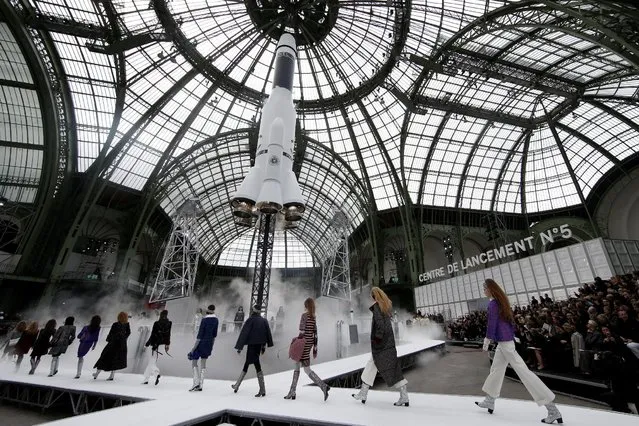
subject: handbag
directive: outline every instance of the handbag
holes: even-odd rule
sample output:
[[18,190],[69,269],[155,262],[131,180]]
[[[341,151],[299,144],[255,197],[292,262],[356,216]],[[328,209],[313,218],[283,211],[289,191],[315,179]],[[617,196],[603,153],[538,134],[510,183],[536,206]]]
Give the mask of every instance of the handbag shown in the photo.
[[304,338],[296,337],[292,339],[289,349],[289,358],[296,362],[300,361],[302,357],[304,349]]

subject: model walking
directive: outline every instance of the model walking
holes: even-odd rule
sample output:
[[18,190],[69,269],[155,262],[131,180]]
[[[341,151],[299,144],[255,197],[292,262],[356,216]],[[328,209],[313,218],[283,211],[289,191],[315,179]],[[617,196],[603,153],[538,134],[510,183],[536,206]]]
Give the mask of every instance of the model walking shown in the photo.
[[[208,306],[205,317],[201,319],[196,340],[192,350],[188,355],[188,359],[192,361],[193,377],[193,385],[190,391],[202,391],[203,387],[207,358],[211,355],[213,347],[214,341],[217,336],[219,322],[215,314],[215,305],[212,304]],[[198,360],[200,364],[198,367]]]
[[76,329],[74,325],[74,317],[70,316],[65,319],[65,324],[56,331],[51,341],[51,348],[50,353],[52,356],[49,377],[54,376],[58,371],[59,359],[60,355],[66,353],[68,346],[72,343],[75,338]]
[[51,319],[46,324],[44,328],[39,332],[32,349],[31,354],[31,369],[29,372],[30,376],[34,374],[40,362],[42,356],[47,354],[51,345],[51,340],[56,330],[56,323],[55,319]]
[[301,315],[299,327],[300,332],[299,337],[304,339],[304,347],[301,360],[295,363],[295,369],[293,373],[293,378],[289,392],[283,399],[296,399],[296,388],[300,373],[300,366],[303,366],[305,372],[311,379],[322,391],[324,395],[324,400],[326,401],[330,387],[323,381],[317,375],[310,367],[310,353],[312,348],[313,354],[313,358],[317,357],[317,349],[318,338],[316,322],[314,298],[309,298],[305,300],[304,305],[306,312]]
[[30,323],[25,331],[21,336],[18,341],[14,349],[14,353],[17,357],[15,371],[17,372],[25,355],[29,352],[33,346],[37,337],[38,333],[38,323],[34,321]]
[[151,346],[151,356],[148,364],[145,370],[143,384],[148,384],[149,379],[151,376],[155,376],[155,385],[158,385],[160,377],[160,370],[157,364],[159,353],[159,346],[164,345],[166,353],[168,353],[170,345],[170,341],[172,322],[168,318],[168,310],[163,310],[160,314],[159,320],[154,322],[150,336],[145,345],[146,347]]
[[257,305],[253,307],[251,314],[243,326],[237,341],[235,348],[239,355],[246,344],[247,347],[246,360],[242,371],[235,384],[231,385],[234,391],[237,392],[248,370],[249,365],[253,364],[256,370],[259,386],[259,391],[254,397],[261,397],[266,395],[264,378],[259,358],[266,351],[266,346],[271,347],[273,346],[272,336],[269,324],[267,320],[261,316],[261,306]]
[[9,333],[8,338],[4,347],[2,355],[1,360],[8,356],[11,357],[14,355],[16,345],[27,328],[27,323],[24,321],[20,321],[13,330]]
[[95,350],[99,337],[101,320],[100,316],[96,315],[92,317],[89,325],[83,327],[78,336],[79,342],[78,350],[77,354],[78,358],[77,367],[77,373],[74,379],[80,379],[84,360],[84,356],[91,350]]
[[110,381],[114,380],[114,375],[116,370],[125,369],[127,366],[127,340],[131,333],[128,321],[128,314],[125,312],[120,312],[117,318],[117,322],[113,323],[106,339],[107,343],[94,367],[96,370],[92,377],[96,380],[98,376],[103,370],[112,372],[106,380]]
[[370,308],[373,314],[371,333],[371,349],[372,355],[361,375],[362,385],[359,393],[351,396],[365,404],[368,391],[373,384],[378,371],[388,386],[397,388],[401,394],[398,401],[393,404],[397,406],[409,406],[409,399],[406,387],[407,381],[403,376],[397,354],[391,318],[392,314],[392,303],[386,294],[379,287],[372,287],[371,295],[375,302]]
[[525,363],[515,349],[514,336],[513,316],[508,297],[496,282],[491,279],[486,279],[484,285],[485,296],[491,299],[488,306],[488,316],[486,337],[484,341],[484,350],[487,350],[491,341],[497,342],[497,347],[489,374],[482,388],[487,395],[483,402],[475,402],[480,408],[486,408],[492,415],[495,405],[495,400],[499,397],[508,363],[513,368],[528,391],[539,406],[544,405],[548,411],[548,416],[540,421],[544,423],[563,422],[561,414],[553,402],[555,395],[535,374],[530,371]]

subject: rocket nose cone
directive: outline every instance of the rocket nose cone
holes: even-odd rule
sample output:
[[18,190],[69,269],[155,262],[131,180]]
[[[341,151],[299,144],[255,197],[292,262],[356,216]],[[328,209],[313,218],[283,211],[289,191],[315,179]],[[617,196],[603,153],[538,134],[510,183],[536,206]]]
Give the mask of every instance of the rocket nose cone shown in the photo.
[[283,33],[279,40],[277,47],[278,49],[283,46],[287,46],[293,49],[294,50],[296,50],[296,43],[295,39],[293,35],[289,33]]

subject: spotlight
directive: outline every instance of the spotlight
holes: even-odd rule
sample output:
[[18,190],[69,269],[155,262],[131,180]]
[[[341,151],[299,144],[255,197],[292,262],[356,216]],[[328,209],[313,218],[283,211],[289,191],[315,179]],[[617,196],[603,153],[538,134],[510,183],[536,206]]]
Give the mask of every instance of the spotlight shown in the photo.
[[2,196],[0,196],[0,207],[1,207],[5,206],[8,202],[8,199],[6,197]]

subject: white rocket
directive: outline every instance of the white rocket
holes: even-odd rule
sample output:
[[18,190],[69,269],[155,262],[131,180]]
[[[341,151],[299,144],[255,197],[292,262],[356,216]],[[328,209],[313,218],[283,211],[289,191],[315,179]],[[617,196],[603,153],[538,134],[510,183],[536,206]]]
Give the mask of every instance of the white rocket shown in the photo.
[[285,32],[280,38],[275,53],[275,66],[272,92],[263,107],[256,153],[255,163],[230,201],[239,224],[250,225],[251,216],[256,215],[258,210],[264,213],[274,214],[281,211],[285,216],[286,221],[292,222],[300,220],[305,208],[305,203],[292,167],[293,161],[293,144],[295,136],[296,115],[293,103],[292,92],[296,58],[296,44],[293,35]]

